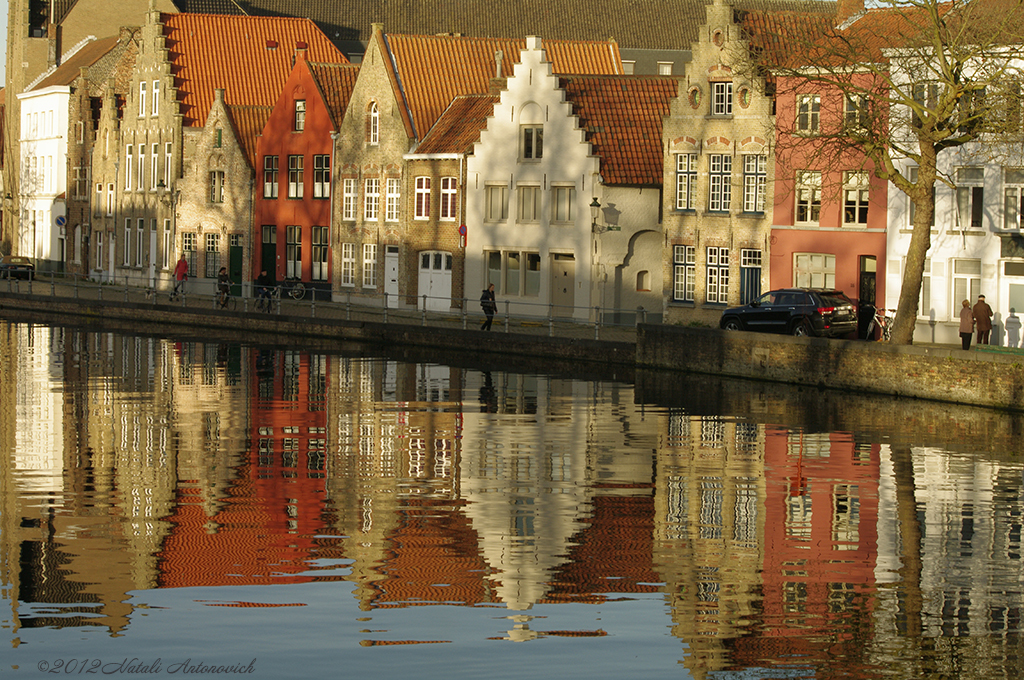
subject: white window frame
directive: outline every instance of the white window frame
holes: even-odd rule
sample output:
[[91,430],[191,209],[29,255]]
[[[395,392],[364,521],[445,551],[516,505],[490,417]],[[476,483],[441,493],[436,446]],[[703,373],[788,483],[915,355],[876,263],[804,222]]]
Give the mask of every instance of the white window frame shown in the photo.
[[694,210],[698,172],[698,155],[694,153],[681,153],[676,155],[676,210]]
[[342,220],[351,221],[356,219],[356,204],[358,196],[357,187],[355,178],[344,178],[343,184]]
[[339,282],[341,286],[348,287],[355,287],[355,268],[356,264],[355,251],[356,243],[343,243],[341,253],[341,269]]
[[522,125],[520,138],[521,142],[520,154],[521,160],[528,161],[537,161],[543,159],[543,125],[534,125]]
[[331,193],[330,189],[331,181],[330,177],[331,171],[329,154],[313,154],[314,166],[313,191],[313,198],[329,198]]
[[820,225],[821,197],[821,173],[817,171],[798,171],[796,181],[794,195],[795,202],[794,221],[796,225]]
[[870,180],[867,171],[843,171],[843,224],[867,227],[870,205],[869,194]]
[[164,219],[164,220],[162,263],[162,269],[166,270],[170,268],[170,259],[172,248],[172,240],[171,219]]
[[151,190],[154,191],[157,189],[159,173],[158,175],[159,157],[159,143],[155,143],[151,145]]
[[304,155],[300,154],[292,154],[288,156],[288,174],[288,199],[302,199],[304,196]]
[[265,155],[263,166],[263,198],[276,199],[279,195],[279,155]]
[[572,224],[576,218],[576,189],[575,185],[553,185],[551,188],[551,222],[557,224]]
[[730,81],[711,82],[712,97],[711,98],[711,114],[714,116],[730,116],[733,112],[733,83]]
[[743,211],[747,213],[763,213],[765,209],[765,199],[767,176],[767,156],[758,154],[748,154],[743,156],[744,166],[744,180]]
[[132,191],[133,169],[133,154],[134,146],[130,144],[126,145],[125,162],[125,191]]
[[949,311],[950,321],[958,320],[961,307],[961,301],[965,299],[974,303],[981,291],[982,260],[974,258],[953,258],[950,263],[950,298],[947,305]]
[[440,197],[439,216],[442,221],[453,221],[457,219],[458,215],[458,179],[455,177],[442,177],[440,185]]
[[145,246],[146,242],[145,235],[145,218],[138,218],[136,232],[136,247],[135,264],[138,268],[144,266],[145,254]]
[[1004,177],[1003,228],[1009,230],[1020,230],[1024,214],[1024,168],[1004,168]]
[[706,250],[706,301],[710,304],[728,304],[728,299],[730,272],[729,267],[730,257],[728,247],[708,246]]
[[138,117],[142,117],[146,116],[148,111],[146,105],[147,84],[144,80],[139,83],[139,106]]
[[385,221],[392,222],[399,221],[401,193],[400,179],[396,178],[386,178],[385,209]]
[[125,218],[124,231],[123,254],[122,263],[125,267],[130,266],[131,250],[132,218]]
[[503,221],[508,219],[508,187],[504,184],[485,185],[485,211],[484,220],[487,222],[494,222]]
[[362,288],[377,288],[377,245],[372,243],[363,244],[362,279]]
[[979,166],[957,168],[956,173],[955,209],[954,214],[956,221],[954,225],[954,230],[980,229],[984,228],[984,168]]
[[293,132],[303,132],[305,128],[306,104],[306,100],[302,99],[295,99],[294,105]]
[[159,116],[159,104],[160,82],[159,80],[154,80],[152,84],[152,116]]
[[693,302],[695,298],[696,270],[696,247],[691,245],[673,245],[673,302]]
[[708,211],[726,213],[730,211],[731,197],[731,182],[732,156],[725,154],[709,154],[709,180]]
[[379,145],[379,126],[380,120],[379,109],[375,101],[371,105],[369,116],[369,144],[374,146]]
[[828,253],[793,252],[793,287],[835,288],[835,267],[836,255]]
[[431,177],[427,176],[414,177],[414,219],[419,220],[428,220],[430,216],[431,184]]
[[541,189],[540,185],[532,185],[522,184],[517,186],[517,221],[523,223],[539,223],[541,216]]
[[367,178],[364,183],[364,220],[379,220],[380,194],[380,178]]
[[114,215],[115,191],[115,184],[111,182],[107,184],[107,193],[106,216],[111,217]]
[[329,277],[329,228],[326,226],[311,226],[311,271],[310,276],[311,280],[322,281],[327,281]]
[[795,125],[797,133],[806,135],[817,134],[820,129],[820,102],[821,98],[819,94],[805,94],[797,96],[796,118]]

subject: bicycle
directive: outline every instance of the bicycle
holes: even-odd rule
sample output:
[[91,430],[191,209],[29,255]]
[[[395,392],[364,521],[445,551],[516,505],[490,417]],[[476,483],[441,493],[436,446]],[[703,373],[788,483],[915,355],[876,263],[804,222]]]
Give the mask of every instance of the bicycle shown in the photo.
[[887,310],[893,314],[891,315],[886,314],[886,310],[882,308],[873,307],[874,311],[872,320],[869,322],[866,333],[866,339],[873,339],[873,332],[876,326],[881,330],[882,340],[888,342],[891,335],[891,327],[895,319],[894,315],[897,310],[893,309]]
[[274,286],[272,289],[268,288],[262,288],[258,291],[256,300],[254,304],[254,309],[258,312],[263,312],[270,313],[273,308],[275,299],[280,300],[280,287]]
[[288,289],[288,295],[292,298],[298,300],[304,298],[306,291],[305,285],[299,279],[290,279],[285,282]]
[[237,308],[237,299],[226,290],[222,290],[218,292],[217,299],[217,305],[219,309],[231,311],[235,311]]

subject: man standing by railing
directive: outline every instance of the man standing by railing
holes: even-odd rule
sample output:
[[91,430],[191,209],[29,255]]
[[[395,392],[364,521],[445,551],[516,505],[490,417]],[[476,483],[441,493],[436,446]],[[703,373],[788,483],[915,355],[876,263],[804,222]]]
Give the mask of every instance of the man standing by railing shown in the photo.
[[185,291],[185,283],[188,278],[188,271],[189,265],[183,252],[179,260],[176,265],[174,272],[176,282],[172,293],[170,297],[172,301],[178,296],[179,292],[183,295]]
[[486,319],[481,326],[481,330],[490,330],[497,307],[495,298],[494,285],[492,282],[482,293],[480,300],[481,306],[486,316]]

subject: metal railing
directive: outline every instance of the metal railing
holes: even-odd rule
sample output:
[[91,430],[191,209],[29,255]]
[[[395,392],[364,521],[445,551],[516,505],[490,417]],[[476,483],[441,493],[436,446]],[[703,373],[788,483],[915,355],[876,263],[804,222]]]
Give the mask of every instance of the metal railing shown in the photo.
[[[242,285],[243,295],[230,297],[222,309],[215,280],[188,280],[179,294],[174,294],[170,281],[162,280],[159,287],[149,287],[149,278],[143,275],[119,275],[116,280],[99,282],[74,273],[38,273],[31,279],[0,279],[0,291],[76,299],[176,306],[185,309],[211,309],[227,313],[286,315],[328,320],[334,319],[469,329],[471,323],[482,324],[486,318],[478,298],[443,298],[424,295],[411,296],[363,291],[353,288],[315,288],[305,283],[301,288],[290,282],[271,287],[264,306],[255,284],[248,282]],[[499,332],[600,339],[633,340],[637,324],[651,322],[652,316],[642,306],[631,309],[558,305],[519,299],[499,300],[491,328]]]

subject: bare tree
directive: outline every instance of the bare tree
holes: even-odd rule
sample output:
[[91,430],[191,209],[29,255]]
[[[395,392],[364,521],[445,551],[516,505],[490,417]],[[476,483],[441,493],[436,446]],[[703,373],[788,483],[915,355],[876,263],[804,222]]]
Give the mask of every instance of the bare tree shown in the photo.
[[940,172],[939,156],[943,151],[976,142],[986,147],[986,158],[1005,151],[1021,141],[1022,48],[1024,44],[1024,0],[875,0],[867,11],[862,0],[841,0],[836,17],[782,13],[748,13],[743,20],[758,67],[775,82],[777,96],[814,87],[839,93],[846,101],[845,109],[828,120],[822,110],[821,126],[812,140],[786,134],[778,122],[777,153],[799,144],[823,166],[847,167],[859,157],[875,176],[888,181],[907,196],[913,206],[912,232],[891,343],[912,344],[923,274],[934,222],[934,191],[938,182],[954,187],[953,179]]

